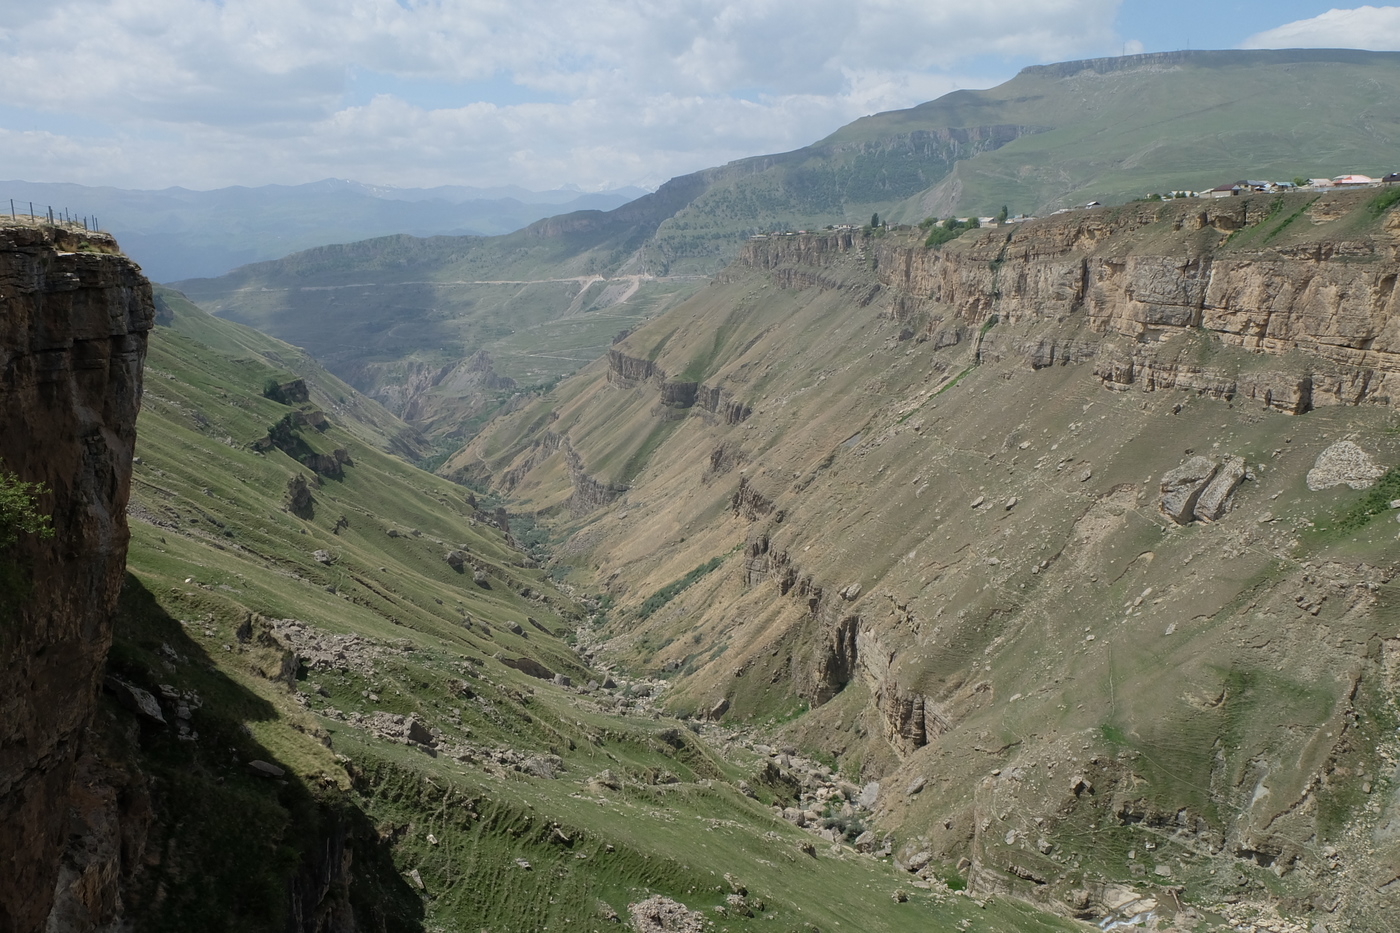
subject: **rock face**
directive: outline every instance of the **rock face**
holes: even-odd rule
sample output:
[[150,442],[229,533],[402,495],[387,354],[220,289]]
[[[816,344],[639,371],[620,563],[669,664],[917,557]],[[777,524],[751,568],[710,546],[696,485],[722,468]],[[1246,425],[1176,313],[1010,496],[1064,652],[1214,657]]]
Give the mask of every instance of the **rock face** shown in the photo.
[[[1400,334],[1392,324],[1400,310],[1393,270],[1397,247],[1389,237],[1243,252],[1209,253],[1188,242],[1191,236],[1217,237],[1256,223],[1267,204],[1247,198],[1203,202],[1167,202],[1108,211],[1082,211],[1015,228],[980,231],[961,249],[930,250],[889,239],[872,244],[879,291],[897,293],[891,312],[897,318],[923,327],[919,339],[942,341],[952,320],[977,327],[995,317],[1013,325],[1065,320],[1082,313],[1089,334],[1084,338],[1033,339],[1023,344],[989,333],[984,356],[1018,356],[1033,368],[1093,361],[1096,375],[1110,388],[1183,389],[1222,399],[1246,398],[1289,415],[1336,404],[1400,404]],[[822,271],[859,246],[849,233],[826,236],[776,237],[748,242],[739,263],[786,276],[786,287],[830,287]],[[1163,341],[1190,331],[1219,344],[1279,357],[1302,350],[1307,362],[1243,369],[1203,359],[1197,348]],[[1124,242],[1148,230],[1168,229],[1176,241],[1162,250],[1125,255],[1104,245]],[[1315,223],[1363,202],[1340,195],[1306,206],[1302,214]],[[874,300],[862,292],[857,303]]]
[[32,573],[32,587],[0,641],[0,929],[24,933],[44,929],[58,872],[59,851],[67,828],[71,783],[111,638],[111,620],[123,577],[128,539],[126,509],[147,335],[155,316],[150,285],[110,238],[73,229],[17,225],[0,228],[0,450],[6,470],[50,488],[36,505],[51,516],[55,534],[49,541],[25,536],[6,557]]

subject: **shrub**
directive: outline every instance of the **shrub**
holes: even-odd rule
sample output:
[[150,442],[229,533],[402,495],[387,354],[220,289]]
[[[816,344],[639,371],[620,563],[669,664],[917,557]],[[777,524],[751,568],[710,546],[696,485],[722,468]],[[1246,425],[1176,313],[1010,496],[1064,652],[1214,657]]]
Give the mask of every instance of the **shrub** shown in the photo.
[[1400,201],[1400,187],[1394,187],[1388,189],[1375,197],[1367,204],[1367,210],[1374,215],[1380,215]]
[[29,579],[22,566],[7,553],[19,540],[22,535],[35,535],[41,538],[51,538],[54,534],[50,517],[38,510],[35,499],[48,491],[42,484],[25,482],[0,466],[0,620],[8,620],[16,604],[27,597],[30,586]]
[[981,225],[977,217],[972,217],[965,221],[958,220],[957,218],[949,217],[940,224],[931,228],[924,244],[926,248],[934,248],[952,240],[968,230],[977,228]]
[[51,538],[53,534],[50,517],[37,511],[35,499],[49,490],[41,484],[31,483],[21,480],[14,474],[4,470],[0,461],[0,550],[5,550],[14,545],[22,534],[32,534],[44,538]]

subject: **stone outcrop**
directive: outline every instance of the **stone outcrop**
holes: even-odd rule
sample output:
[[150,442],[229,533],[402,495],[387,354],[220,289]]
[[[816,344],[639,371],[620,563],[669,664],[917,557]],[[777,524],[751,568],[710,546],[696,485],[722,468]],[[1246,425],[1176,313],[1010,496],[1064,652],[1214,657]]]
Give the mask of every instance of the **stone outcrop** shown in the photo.
[[500,484],[505,491],[513,490],[536,465],[568,444],[562,435],[546,429],[531,446],[527,453],[510,469],[501,476]]
[[657,383],[662,417],[669,417],[666,409],[681,411],[697,407],[716,415],[728,425],[741,424],[751,413],[751,408],[733,397],[732,393],[720,387],[689,381],[673,381],[668,378],[666,372],[652,361],[630,356],[615,348],[608,351],[608,382],[621,388],[634,388],[653,379]]
[[627,491],[627,487],[616,485],[599,480],[589,475],[586,471],[581,457],[565,441],[563,445],[568,470],[573,489],[573,493],[569,500],[569,507],[576,514],[583,514],[597,509],[614,501]]
[[630,388],[655,377],[664,380],[665,374],[652,361],[629,356],[616,349],[610,349],[607,356],[609,365],[608,378],[610,383],[626,388]]
[[1218,521],[1229,508],[1230,498],[1248,472],[1242,458],[1231,456],[1220,462],[1200,455],[1192,457],[1178,467],[1165,474],[1160,481],[1159,508],[1176,524],[1185,525],[1197,520]]
[[731,499],[730,508],[737,515],[753,521],[774,513],[775,504],[771,499],[756,490],[748,481],[748,477],[741,477],[738,486]]
[[753,413],[751,407],[735,398],[726,390],[716,386],[699,385],[694,402],[695,405],[718,416],[725,424],[734,425],[741,423]]
[[263,396],[283,404],[293,406],[310,402],[309,389],[304,379],[299,378],[283,382],[271,382],[264,388]]
[[661,404],[671,408],[686,409],[695,405],[700,384],[693,382],[677,382],[663,381],[660,387]]
[[68,830],[75,770],[111,639],[111,621],[123,577],[128,537],[126,511],[147,335],[156,314],[149,284],[109,237],[66,227],[12,225],[0,230],[0,455],[5,470],[49,488],[35,505],[52,519],[52,539],[25,536],[2,557],[30,580],[27,594],[7,610],[0,647],[0,929],[25,933],[44,929],[59,870],[59,854]]
[[318,452],[307,443],[301,432],[302,427],[309,427],[318,432],[325,431],[331,424],[320,410],[311,410],[290,412],[269,428],[267,435],[254,443],[253,448],[259,451],[278,450],[319,475],[337,479],[343,476],[343,466],[354,465],[348,450],[336,447],[331,454]]

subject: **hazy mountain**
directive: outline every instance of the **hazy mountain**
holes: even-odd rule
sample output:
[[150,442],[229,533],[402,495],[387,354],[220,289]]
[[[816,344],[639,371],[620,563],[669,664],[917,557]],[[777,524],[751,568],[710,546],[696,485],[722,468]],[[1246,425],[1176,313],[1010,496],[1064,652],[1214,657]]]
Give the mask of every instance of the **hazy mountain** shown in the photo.
[[11,198],[21,214],[33,203],[38,214],[50,207],[82,217],[95,217],[102,228],[116,236],[129,254],[155,282],[219,275],[246,263],[276,258],[311,247],[397,233],[425,236],[444,234],[496,235],[506,233],[561,210],[611,210],[646,192],[633,188],[597,193],[563,190],[532,192],[519,187],[495,188],[447,187],[405,190],[331,179],[297,186],[234,187],[203,191],[174,188],[153,191],[16,181],[0,182],[0,206],[7,210]]
[[[563,213],[501,238],[418,240],[402,237],[320,249],[179,286],[207,308],[306,347],[342,376],[404,416],[427,410],[437,425],[450,425],[459,399],[462,413],[479,412],[482,399],[436,388],[461,362],[484,348],[499,359],[502,374],[529,385],[569,372],[605,349],[608,326],[621,330],[670,302],[688,275],[711,275],[737,254],[747,236],[760,231],[868,222],[872,213],[907,221],[957,212],[1040,212],[1089,200],[1119,201],[1151,191],[1210,188],[1224,180],[1385,172],[1391,165],[1400,135],[1400,53],[1337,50],[1163,53],[1033,67],[991,91],[958,91],[918,107],[866,117],[801,150],[743,160],[677,178],[615,210]],[[569,340],[590,307],[616,317]]]

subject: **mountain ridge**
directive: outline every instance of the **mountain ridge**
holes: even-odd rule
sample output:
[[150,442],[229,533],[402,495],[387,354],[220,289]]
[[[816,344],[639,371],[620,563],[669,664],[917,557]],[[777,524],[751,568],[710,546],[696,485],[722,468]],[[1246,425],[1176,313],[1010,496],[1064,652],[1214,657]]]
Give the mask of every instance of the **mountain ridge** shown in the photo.
[[[213,311],[305,345],[360,388],[403,412],[431,411],[430,433],[440,434],[454,414],[473,419],[512,401],[440,391],[433,381],[482,349],[520,386],[545,385],[606,351],[610,337],[635,326],[687,293],[686,277],[712,276],[741,250],[748,235],[866,223],[874,212],[888,221],[915,224],[930,216],[1043,212],[1097,200],[1122,203],[1154,191],[1206,188],[1242,177],[1333,176],[1345,171],[1387,172],[1400,130],[1400,53],[1317,50],[1162,53],[1031,67],[994,89],[959,91],[913,108],[864,117],[804,148],[749,158],[682,176],[612,212],[578,211],[541,220],[507,237],[447,242],[400,240],[328,254],[299,255],[217,279],[177,283],[190,296]],[[392,254],[432,286],[404,293],[388,285],[397,273],[383,261]],[[311,285],[371,286],[382,275],[385,287],[339,292],[334,303]],[[409,349],[397,339],[410,325],[437,336]],[[497,279],[532,283],[518,294],[502,294]],[[529,323],[510,335],[512,317]],[[476,323],[488,319],[498,332],[488,333]],[[347,330],[324,327],[326,319],[347,325]]]
[[452,185],[433,189],[398,189],[333,179],[299,185],[234,186],[211,190],[196,190],[177,187],[155,190],[14,181],[0,182],[0,190],[22,210],[32,201],[41,213],[47,204],[95,217],[156,282],[222,274],[247,263],[277,258],[305,248],[395,233],[477,235],[496,235],[511,232],[559,208],[617,208],[642,190],[591,193],[576,191],[531,192],[523,188],[479,189]]

